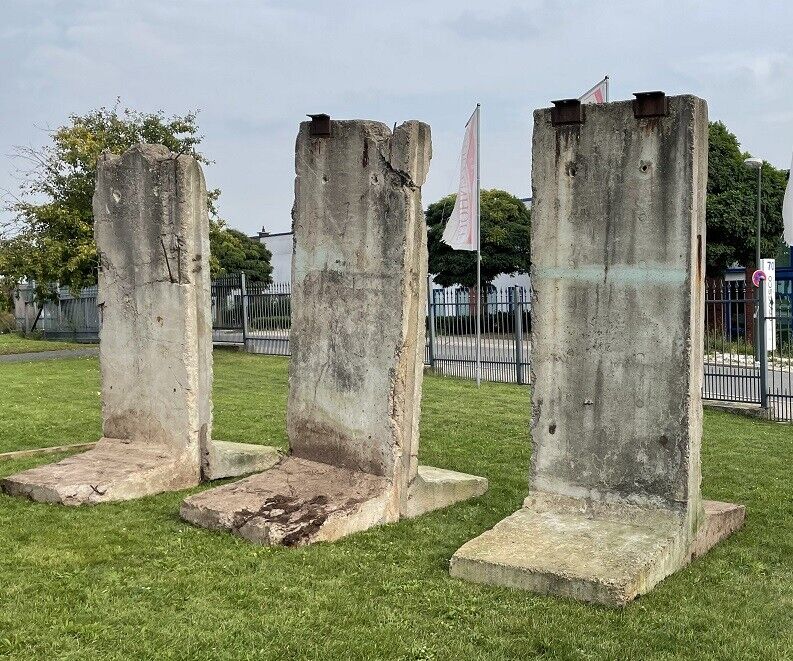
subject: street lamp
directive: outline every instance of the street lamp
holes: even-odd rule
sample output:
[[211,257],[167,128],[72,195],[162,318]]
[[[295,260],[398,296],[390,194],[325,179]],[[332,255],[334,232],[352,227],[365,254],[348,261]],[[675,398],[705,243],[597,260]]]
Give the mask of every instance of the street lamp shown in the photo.
[[[767,378],[766,327],[766,310],[765,295],[766,285],[765,281],[761,281],[759,301],[757,316],[757,350],[760,369],[760,395],[762,408],[767,408]],[[751,157],[744,160],[744,165],[750,169],[757,169],[757,203],[756,254],[756,270],[762,270],[761,253],[761,206],[762,172],[763,159]]]

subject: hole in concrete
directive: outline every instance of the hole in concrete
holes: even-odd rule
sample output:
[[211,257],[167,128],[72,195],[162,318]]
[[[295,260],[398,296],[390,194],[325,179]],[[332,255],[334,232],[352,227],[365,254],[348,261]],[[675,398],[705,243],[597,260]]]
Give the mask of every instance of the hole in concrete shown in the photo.
[[556,423],[554,422],[552,422],[549,426],[548,430],[551,435],[555,434],[556,428]]

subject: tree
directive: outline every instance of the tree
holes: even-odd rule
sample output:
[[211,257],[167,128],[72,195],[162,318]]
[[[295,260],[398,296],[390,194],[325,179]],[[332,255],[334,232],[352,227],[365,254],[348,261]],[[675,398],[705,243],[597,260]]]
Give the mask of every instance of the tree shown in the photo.
[[[191,155],[204,165],[210,162],[197,148],[201,141],[195,112],[168,117],[161,111],[147,114],[116,105],[112,108],[100,108],[83,115],[71,115],[68,123],[51,132],[51,143],[41,148],[27,147],[16,149],[16,156],[30,164],[30,168],[22,172],[23,183],[18,197],[10,208],[14,218],[0,228],[0,272],[13,284],[24,279],[36,282],[36,298],[40,301],[56,297],[56,286],[65,286],[75,291],[96,282],[97,253],[93,235],[92,199],[95,186],[98,156],[105,151],[119,154],[137,143],[162,144],[174,152]],[[260,244],[242,235],[231,237],[217,212],[218,189],[207,192],[211,226],[210,239],[212,251],[220,254],[209,257],[213,273],[229,273],[240,269],[239,253],[243,253],[245,268],[265,279],[269,271],[269,251],[257,249]],[[237,250],[229,249],[230,244],[238,246]]]
[[[755,262],[756,240],[756,203],[757,177],[756,172],[745,167],[743,161],[750,154],[741,152],[738,140],[722,122],[711,122],[709,126],[709,150],[706,216],[707,230],[707,272],[710,277],[720,276],[726,268],[736,263],[753,269]],[[781,210],[787,178],[787,173],[765,162],[762,169],[762,225],[761,251],[764,256],[776,255],[779,251],[783,229]]]
[[251,282],[270,284],[271,280],[272,267],[270,263],[271,254],[265,245],[258,241],[250,238],[242,232],[232,229],[224,229],[217,225],[213,225],[210,229],[210,235],[212,246],[212,255],[218,262],[215,274],[219,276],[235,273],[245,273],[247,279]]
[[[482,258],[481,271],[483,283],[488,283],[501,273],[527,273],[530,265],[530,211],[520,199],[501,189],[481,190],[481,248]],[[428,231],[429,271],[436,275],[435,281],[442,286],[459,285],[472,287],[476,285],[476,252],[453,250],[441,240],[444,228],[454,206],[456,195],[451,194],[430,205],[426,211]]]

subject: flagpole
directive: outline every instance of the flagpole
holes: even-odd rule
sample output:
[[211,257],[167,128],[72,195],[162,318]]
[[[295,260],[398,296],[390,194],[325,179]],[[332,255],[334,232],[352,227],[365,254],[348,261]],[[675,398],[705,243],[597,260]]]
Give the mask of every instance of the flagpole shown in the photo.
[[477,142],[476,146],[477,164],[476,189],[477,250],[477,321],[476,372],[477,387],[481,386],[481,327],[482,315],[481,276],[481,229],[480,196],[480,104],[477,102],[476,111],[476,138]]
[[609,101],[609,77],[607,74],[604,79],[605,81],[605,102],[608,103]]

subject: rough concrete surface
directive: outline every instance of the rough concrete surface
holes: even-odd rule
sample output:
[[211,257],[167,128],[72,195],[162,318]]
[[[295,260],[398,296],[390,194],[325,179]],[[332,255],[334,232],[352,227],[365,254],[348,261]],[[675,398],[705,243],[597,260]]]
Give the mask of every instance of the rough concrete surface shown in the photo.
[[705,102],[693,96],[669,97],[669,115],[636,119],[631,102],[587,105],[583,124],[552,126],[550,109],[535,111],[532,165],[533,202],[532,215],[532,459],[528,497],[523,508],[456,552],[450,568],[454,576],[609,604],[624,604],[688,562],[691,554],[730,533],[740,517],[735,506],[728,507],[735,517],[711,510],[707,521],[700,494],[701,393],[704,303],[705,189],[707,174],[707,110]]
[[5,460],[32,457],[41,455],[83,451],[91,449],[95,447],[98,442],[89,442],[85,443],[70,444],[59,446],[51,446],[43,448],[38,448],[0,453],[0,460]]
[[227,530],[253,542],[269,545],[297,546],[319,541],[331,541],[348,534],[398,519],[398,513],[389,507],[389,483],[386,478],[295,457],[287,457],[275,468],[232,483],[201,492],[186,499],[181,507],[180,516],[190,523],[214,530]]
[[94,450],[8,478],[3,487],[10,492],[23,492],[31,498],[74,504],[123,499],[192,486],[200,482],[202,457],[206,463],[211,432],[211,394],[212,376],[208,223],[205,183],[199,163],[192,157],[174,154],[161,145],[136,145],[120,156],[104,154],[100,157],[93,203],[96,239],[100,264],[98,278],[101,315],[100,354],[103,440]]
[[99,283],[99,303],[102,313],[100,356],[104,436],[171,446],[178,453],[188,453],[196,484],[200,477],[200,454],[211,437],[211,391],[212,375],[208,220],[206,204],[206,189],[200,165],[191,156],[177,156],[161,145],[136,145],[120,157],[107,154],[100,158],[94,204],[95,232],[100,260]]
[[277,448],[269,446],[213,440],[209,447],[209,460],[205,469],[203,477],[207,480],[214,480],[245,475],[266,470],[276,465],[282,459],[282,454]]
[[500,522],[495,527],[461,547],[453,557],[450,570],[452,576],[476,582],[518,588],[612,606],[623,606],[695,557],[702,554],[742,525],[745,508],[729,504],[705,501],[706,519],[694,546],[681,554],[678,546],[685,537],[679,529],[681,519],[674,517],[649,524],[640,520],[593,518],[577,512],[557,509],[545,511],[523,508]]
[[705,188],[707,175],[707,110],[705,102],[692,96],[671,97],[668,117],[635,119],[631,102],[590,105],[582,125],[552,127],[549,108],[536,111],[533,143],[532,274],[532,489],[586,498],[664,505],[683,504],[699,517],[702,362]]
[[455,471],[427,466],[419,466],[417,476],[409,487],[408,494],[407,509],[403,516],[407,518],[413,518],[434,510],[446,507],[459,502],[482,495],[488,490],[488,479]]
[[486,480],[434,469],[418,472],[418,429],[423,371],[427,262],[426,229],[419,190],[426,177],[431,155],[429,126],[412,120],[392,130],[377,121],[332,121],[330,137],[311,136],[310,122],[301,123],[296,145],[291,346],[287,424],[291,455],[267,472],[187,498],[181,515],[190,522],[213,529],[225,529],[258,543],[292,545],[332,540],[344,535],[446,505],[483,492]]
[[428,171],[431,153],[430,126],[411,120],[394,129],[375,121],[333,121],[331,138],[311,137],[309,121],[301,124],[296,147],[296,192],[293,213],[294,243],[290,377],[287,429],[292,453],[297,456],[387,477],[395,484],[396,496],[402,500],[417,468],[418,425],[423,365],[427,262],[426,229],[419,192]]
[[190,460],[184,456],[175,454],[172,448],[122,439],[103,438],[90,451],[68,457],[56,463],[33,468],[11,476],[0,482],[1,490],[10,495],[26,497],[39,502],[56,503],[70,506],[127,500],[163,492],[186,488],[196,483]]

